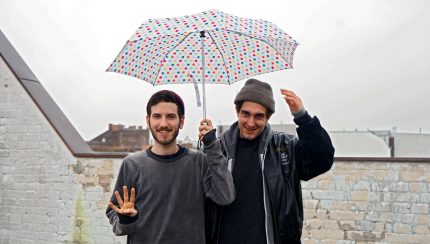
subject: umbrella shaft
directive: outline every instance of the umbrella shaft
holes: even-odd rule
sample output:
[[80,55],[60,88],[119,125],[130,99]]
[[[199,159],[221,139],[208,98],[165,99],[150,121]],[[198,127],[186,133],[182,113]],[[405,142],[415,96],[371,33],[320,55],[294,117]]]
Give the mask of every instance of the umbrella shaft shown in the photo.
[[203,118],[206,118],[206,106],[205,89],[205,56],[204,45],[205,31],[201,31],[200,34],[201,39],[202,61],[202,90],[203,98],[202,96],[203,104]]

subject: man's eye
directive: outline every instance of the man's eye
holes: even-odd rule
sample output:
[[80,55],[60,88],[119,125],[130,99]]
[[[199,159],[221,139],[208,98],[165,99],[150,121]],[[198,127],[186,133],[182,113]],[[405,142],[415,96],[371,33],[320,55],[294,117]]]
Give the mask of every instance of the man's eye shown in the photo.
[[250,115],[250,114],[246,112],[242,112],[242,115],[245,117],[249,117]]
[[260,120],[264,119],[264,115],[261,115],[259,114],[255,116],[255,119]]

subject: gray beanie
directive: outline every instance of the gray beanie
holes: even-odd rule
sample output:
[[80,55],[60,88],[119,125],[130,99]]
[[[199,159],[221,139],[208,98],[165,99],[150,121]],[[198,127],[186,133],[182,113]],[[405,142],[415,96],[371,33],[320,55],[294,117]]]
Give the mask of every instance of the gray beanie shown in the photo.
[[244,86],[237,95],[234,101],[235,105],[242,102],[249,101],[257,103],[263,105],[267,109],[269,113],[273,114],[275,111],[275,103],[271,86],[267,83],[258,80],[256,79],[252,78],[247,80]]

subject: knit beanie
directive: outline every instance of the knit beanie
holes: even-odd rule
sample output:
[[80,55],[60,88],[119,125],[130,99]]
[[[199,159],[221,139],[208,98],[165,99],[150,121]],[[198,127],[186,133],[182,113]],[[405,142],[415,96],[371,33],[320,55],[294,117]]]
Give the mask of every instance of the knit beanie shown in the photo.
[[247,80],[244,86],[237,95],[234,101],[235,105],[242,102],[249,101],[257,103],[263,105],[267,109],[269,113],[273,114],[275,111],[275,103],[271,86],[267,83],[258,80],[256,79],[252,78]]

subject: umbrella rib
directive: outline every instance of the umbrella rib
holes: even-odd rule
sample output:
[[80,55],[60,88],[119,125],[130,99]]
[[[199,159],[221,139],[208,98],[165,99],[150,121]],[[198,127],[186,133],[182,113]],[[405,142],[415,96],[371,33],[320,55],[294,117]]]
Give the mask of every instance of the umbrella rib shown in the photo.
[[211,35],[209,31],[207,31],[207,32],[215,45],[217,50],[219,50],[220,53],[224,64],[224,67],[227,73],[228,80],[227,80],[229,85],[231,85],[229,72],[225,60],[223,53],[221,51],[212,35]]
[[[264,40],[260,38],[253,36],[245,34],[244,33],[232,30],[229,30],[227,29],[228,32],[233,32],[237,34],[246,36],[252,39],[256,39],[261,41],[265,43],[275,50],[276,51],[278,50],[271,45],[271,44]],[[286,59],[282,53],[278,52],[284,60],[288,63],[288,59]],[[298,43],[295,44],[298,45]]]
[[[186,36],[181,39],[177,44],[168,51],[166,53],[164,57],[165,60],[167,56],[170,52],[171,52],[177,47],[190,35],[191,35],[192,32],[189,32]],[[153,86],[155,86],[155,83],[158,77],[162,66],[160,65],[156,74],[156,76]]]

